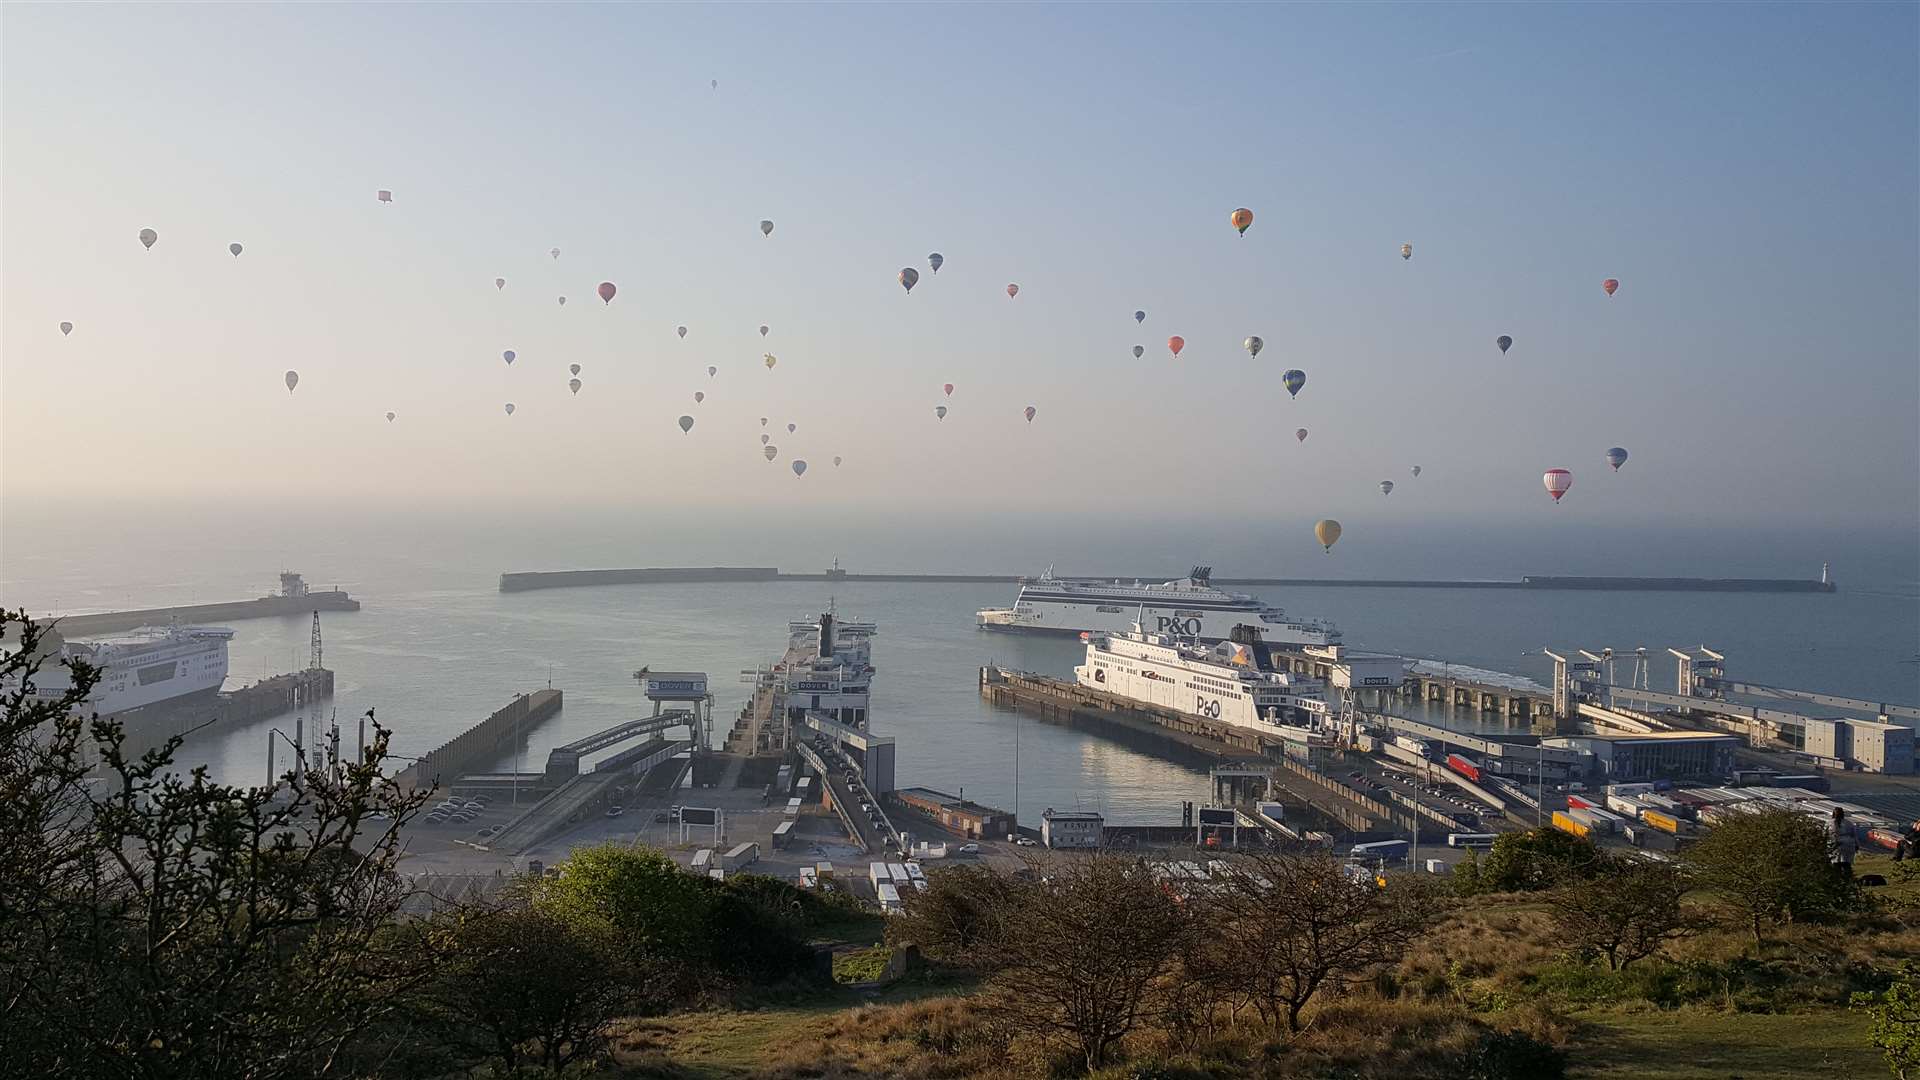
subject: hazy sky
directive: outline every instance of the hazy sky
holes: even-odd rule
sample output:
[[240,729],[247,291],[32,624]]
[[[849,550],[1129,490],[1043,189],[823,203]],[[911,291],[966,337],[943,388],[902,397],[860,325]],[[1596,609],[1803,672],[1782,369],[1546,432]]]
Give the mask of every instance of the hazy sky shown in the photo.
[[[1211,521],[1263,516],[1687,521],[1913,524],[1920,513],[1920,127],[1915,5],[1153,7],[1149,6],[7,6],[0,17],[0,495],[82,486],[112,500],[302,493],[443,501],[814,504],[1097,507]],[[1573,468],[1576,487],[1556,509],[1539,485],[1546,466]],[[1242,204],[1258,215],[1244,239],[1226,220]],[[1309,373],[1297,401],[1279,383],[1289,366]],[[1615,443],[1633,454],[1616,477],[1601,457]],[[781,460],[759,456],[763,414]],[[910,296],[894,280],[908,264],[923,275]],[[592,295],[606,278],[621,288],[611,307]]]

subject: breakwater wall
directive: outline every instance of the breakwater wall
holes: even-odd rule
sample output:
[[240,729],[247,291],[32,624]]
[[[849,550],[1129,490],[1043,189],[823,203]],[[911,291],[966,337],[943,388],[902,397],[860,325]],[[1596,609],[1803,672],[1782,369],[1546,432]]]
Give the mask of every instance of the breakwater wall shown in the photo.
[[130,736],[143,740],[158,739],[232,721],[245,722],[303,711],[315,700],[331,697],[334,691],[334,672],[321,668],[273,676],[237,689],[160,703],[119,715]]
[[[1214,585],[1229,587],[1325,587],[1502,590],[1761,592],[1831,593],[1837,590],[1830,581],[1791,579],[1527,576],[1514,580],[1339,579],[1258,577],[1212,579]],[[740,582],[815,582],[993,584],[1019,584],[1029,578],[1013,574],[859,573],[836,571],[791,574],[771,567],[683,567],[519,572],[501,573],[498,586],[501,592],[605,585]],[[1180,579],[1184,574],[1084,574],[1060,576],[1060,580],[1157,582]]]
[[182,624],[210,623],[291,615],[306,615],[316,611],[358,611],[362,605],[342,590],[315,591],[299,597],[272,596],[253,600],[61,616],[54,619],[61,636],[75,640],[84,639],[87,635],[116,633],[148,626],[164,626],[177,621]]
[[518,696],[506,705],[447,743],[427,753],[396,775],[396,783],[406,789],[428,786],[448,787],[462,775],[477,771],[509,749],[517,737],[560,711],[563,699],[562,691],[549,688]]

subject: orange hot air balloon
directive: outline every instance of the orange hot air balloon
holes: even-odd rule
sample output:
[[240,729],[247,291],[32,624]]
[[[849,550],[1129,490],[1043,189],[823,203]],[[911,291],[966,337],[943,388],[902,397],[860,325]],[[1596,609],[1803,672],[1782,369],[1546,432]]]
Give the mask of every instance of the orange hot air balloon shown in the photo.
[[1619,287],[1619,283],[1618,279],[1609,278],[1604,280],[1602,285],[1603,289],[1608,296],[1613,296]]
[[616,294],[618,289],[615,284],[609,281],[604,281],[598,285],[598,294],[605,304],[609,304]]
[[1230,216],[1231,224],[1235,227],[1239,234],[1243,235],[1254,221],[1254,213],[1245,207],[1234,210]]
[[1185,345],[1185,341],[1183,337],[1176,335],[1170,337],[1167,342],[1168,347],[1175,358],[1178,358]]

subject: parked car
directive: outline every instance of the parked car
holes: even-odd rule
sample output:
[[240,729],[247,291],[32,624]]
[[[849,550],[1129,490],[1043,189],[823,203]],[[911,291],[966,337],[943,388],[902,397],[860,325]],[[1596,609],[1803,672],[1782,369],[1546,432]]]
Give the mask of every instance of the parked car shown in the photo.
[[616,805],[608,808],[605,812],[604,816],[608,818],[616,818],[621,816],[624,812],[624,807]]
[[1022,847],[1032,847],[1037,846],[1037,841],[1027,837],[1022,836],[1015,840],[1016,845]]
[[962,855],[978,855],[981,849],[979,843],[968,843],[961,845],[958,849],[958,853]]

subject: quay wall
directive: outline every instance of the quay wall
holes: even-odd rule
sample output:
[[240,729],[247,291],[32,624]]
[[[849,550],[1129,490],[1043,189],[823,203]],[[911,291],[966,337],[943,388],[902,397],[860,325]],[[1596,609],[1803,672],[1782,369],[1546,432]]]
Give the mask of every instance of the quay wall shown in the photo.
[[[1211,579],[1215,585],[1234,587],[1254,586],[1538,590],[1674,591],[1830,593],[1837,590],[1832,582],[1815,580],[1640,577],[1568,577],[1531,575],[1515,580],[1342,579],[1252,577]],[[507,572],[500,574],[499,587],[502,592],[599,585],[722,582],[834,581],[892,583],[963,583],[1020,584],[1028,576],[1015,574],[855,573],[837,570],[809,573],[787,573],[771,567],[660,567],[531,572]],[[1061,580],[1104,581],[1175,581],[1184,574],[1061,574]]]
[[315,591],[300,597],[267,597],[253,600],[64,616],[56,619],[55,624],[60,634],[68,639],[83,640],[86,635],[116,633],[148,626],[163,626],[175,621],[185,624],[208,623],[292,615],[305,615],[315,611],[358,611],[362,605],[343,591]]
[[563,700],[562,691],[549,688],[521,695],[445,744],[427,753],[396,775],[395,780],[404,789],[435,785],[446,787],[463,775],[478,771],[512,745],[515,737],[560,711]]

